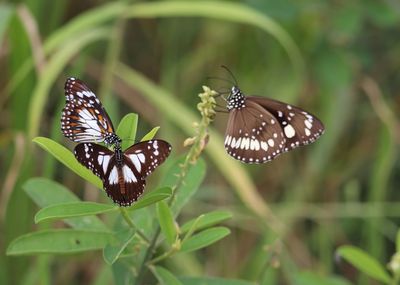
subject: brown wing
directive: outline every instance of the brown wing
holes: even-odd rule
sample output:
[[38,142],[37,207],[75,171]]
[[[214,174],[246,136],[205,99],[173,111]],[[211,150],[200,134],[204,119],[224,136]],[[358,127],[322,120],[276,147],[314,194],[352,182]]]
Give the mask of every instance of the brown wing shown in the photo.
[[76,146],[74,151],[77,159],[81,164],[88,168],[103,181],[103,186],[107,194],[113,201],[121,206],[128,206],[138,199],[138,197],[144,192],[145,181],[142,176],[138,173],[128,159],[124,158],[121,164],[117,163],[114,152],[103,146],[91,143],[81,143]]
[[278,121],[281,126],[286,139],[286,145],[284,150],[288,151],[299,146],[306,145],[313,142],[321,136],[324,132],[324,127],[321,121],[315,116],[298,107],[265,97],[249,96],[245,100],[257,103],[274,116]]
[[286,141],[281,127],[274,116],[258,104],[246,99],[245,108],[233,109],[230,112],[225,137],[225,148],[229,155],[245,163],[263,163],[271,160],[283,152]]

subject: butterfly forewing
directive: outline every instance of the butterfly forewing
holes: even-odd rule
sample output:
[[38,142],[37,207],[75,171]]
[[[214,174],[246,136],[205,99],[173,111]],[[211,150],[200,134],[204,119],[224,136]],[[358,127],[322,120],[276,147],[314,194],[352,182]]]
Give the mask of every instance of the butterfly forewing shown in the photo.
[[61,121],[61,128],[64,135],[73,141],[78,142],[103,142],[108,137],[114,135],[114,129],[111,121],[107,113],[98,99],[92,91],[80,80],[73,78],[68,78],[65,84],[66,105],[63,110]]
[[271,160],[283,152],[285,144],[285,139],[281,128],[277,120],[266,110],[257,104],[246,101],[246,107],[239,109],[231,109],[225,136],[225,147],[228,153],[236,159],[240,160],[246,163],[263,163]]
[[288,151],[294,148],[312,143],[322,135],[324,131],[324,127],[321,121],[313,115],[298,107],[285,103],[267,98],[252,96],[246,97],[246,101],[255,102],[270,112],[278,121],[282,128],[286,141],[285,151]]
[[124,153],[125,158],[133,165],[135,169],[143,178],[149,175],[158,166],[165,161],[165,160],[169,155],[171,151],[171,146],[168,142],[161,140],[156,139],[152,140],[140,142],[128,148]]

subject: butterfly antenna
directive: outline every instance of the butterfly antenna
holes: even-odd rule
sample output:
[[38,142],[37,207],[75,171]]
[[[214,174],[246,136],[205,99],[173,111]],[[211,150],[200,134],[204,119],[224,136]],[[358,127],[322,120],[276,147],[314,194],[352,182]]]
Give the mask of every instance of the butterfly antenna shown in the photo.
[[229,84],[233,84],[236,83],[228,79],[220,77],[213,76],[209,76],[205,79],[210,80],[221,80],[227,82],[231,83]]
[[229,111],[225,110],[227,109],[221,110],[215,109],[215,112],[220,113],[229,113]]
[[222,69],[223,68],[230,74],[234,81],[236,87],[237,85],[238,87],[238,83],[235,76],[234,76],[232,71],[226,66],[225,65],[221,65]]

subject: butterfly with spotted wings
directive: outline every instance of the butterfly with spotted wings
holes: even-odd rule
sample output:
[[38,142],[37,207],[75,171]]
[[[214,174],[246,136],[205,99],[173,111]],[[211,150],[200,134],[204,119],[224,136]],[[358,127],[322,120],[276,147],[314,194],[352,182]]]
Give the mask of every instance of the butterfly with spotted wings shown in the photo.
[[[61,130],[65,136],[75,142],[81,142],[74,148],[74,153],[77,160],[83,165],[88,168],[97,176],[102,180],[104,188],[107,194],[113,201],[121,206],[129,206],[143,193],[145,185],[145,178],[170,155],[171,147],[168,142],[156,139],[137,143],[123,151],[121,145],[122,140],[115,134],[113,125],[107,113],[99,100],[93,92],[81,80],[74,78],[68,78],[65,84],[66,105],[63,110],[61,121]],[[103,142],[108,146],[112,146],[114,150],[105,147],[94,142]]]
[[322,135],[324,131],[324,127],[321,121],[313,115],[298,107],[265,97],[251,96],[245,96],[238,87],[236,80],[231,71],[224,66],[223,67],[231,74],[235,81],[234,85],[231,89],[227,98],[227,109],[229,114],[224,143],[227,153],[236,159],[248,164],[257,163],[264,163],[272,160],[279,155],[298,147],[312,143]]

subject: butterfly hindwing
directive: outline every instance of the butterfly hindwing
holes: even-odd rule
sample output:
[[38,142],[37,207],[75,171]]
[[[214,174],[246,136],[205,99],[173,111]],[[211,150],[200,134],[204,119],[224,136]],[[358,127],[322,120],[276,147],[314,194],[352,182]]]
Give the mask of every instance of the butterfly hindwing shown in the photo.
[[254,102],[258,104],[267,110],[278,120],[287,141],[285,151],[288,151],[294,148],[312,143],[322,135],[324,131],[324,127],[321,121],[315,116],[298,107],[292,105],[268,98],[252,96],[248,96],[246,100]]
[[[124,153],[119,150],[114,152],[103,146],[92,143],[84,143],[78,144],[75,148],[75,155],[78,161],[93,172],[97,176],[102,180],[104,188],[108,196],[116,203],[122,206],[130,206],[143,193],[145,185],[145,178],[159,165],[164,162],[169,155],[172,147],[166,142],[162,140],[151,140],[135,144],[129,148]],[[120,160],[116,159],[119,154],[121,154]]]
[[225,136],[225,147],[228,153],[236,159],[246,163],[263,163],[271,160],[283,152],[285,141],[281,127],[275,118],[267,111],[257,104],[250,102],[246,102],[246,107],[241,109],[231,109]]
[[81,164],[88,168],[97,176],[102,180],[104,188],[108,196],[116,203],[122,206],[128,206],[133,202],[143,193],[145,182],[139,173],[137,173],[131,163],[125,158],[119,163],[118,163],[114,152],[100,145],[91,143],[81,143],[76,146],[74,152],[77,159]]
[[66,105],[62,111],[61,128],[64,135],[73,141],[78,142],[103,142],[106,138],[114,133],[114,129],[111,121],[107,113],[94,93],[80,80],[73,78],[68,78],[65,84]]
[[76,159],[83,165],[89,169],[97,176],[102,180],[106,175],[109,171],[110,165],[115,164],[114,157],[114,152],[103,146],[97,144],[91,143],[80,143],[75,147],[74,152]]

